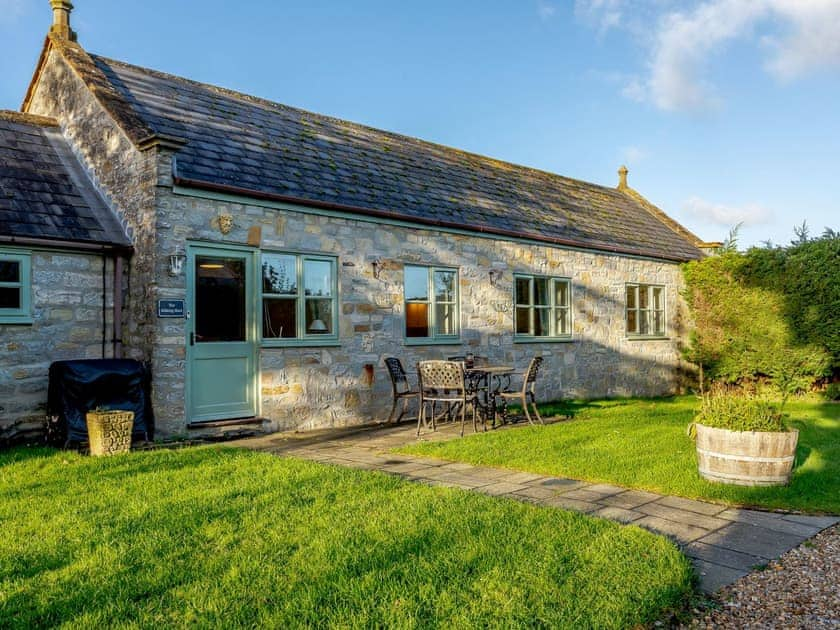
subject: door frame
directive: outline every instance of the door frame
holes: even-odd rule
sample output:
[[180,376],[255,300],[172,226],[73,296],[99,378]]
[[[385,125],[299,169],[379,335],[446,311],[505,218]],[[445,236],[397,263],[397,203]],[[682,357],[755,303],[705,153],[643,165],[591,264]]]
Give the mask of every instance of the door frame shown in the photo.
[[195,293],[195,259],[197,250],[216,250],[221,256],[226,252],[251,255],[252,269],[251,277],[246,277],[246,281],[251,283],[250,291],[246,288],[246,304],[250,294],[250,309],[252,316],[246,320],[246,341],[252,339],[254,376],[251,384],[255,416],[259,416],[261,412],[260,382],[261,378],[260,358],[261,328],[259,302],[261,294],[259,288],[260,272],[259,268],[260,256],[259,248],[243,245],[216,242],[186,241],[186,293],[187,313],[184,338],[185,350],[184,392],[186,425],[194,424],[198,425],[218,421],[213,419],[193,421],[191,417],[192,411],[192,348],[189,335],[194,332],[195,320],[193,316]]

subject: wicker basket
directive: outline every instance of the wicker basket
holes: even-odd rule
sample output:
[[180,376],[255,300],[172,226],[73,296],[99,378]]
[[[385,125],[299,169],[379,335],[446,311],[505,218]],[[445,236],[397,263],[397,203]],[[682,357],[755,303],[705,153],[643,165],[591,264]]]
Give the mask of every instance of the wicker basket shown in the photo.
[[134,411],[108,410],[106,411],[91,411],[86,414],[86,422],[88,431],[90,454],[96,456],[124,453],[130,451],[134,419]]

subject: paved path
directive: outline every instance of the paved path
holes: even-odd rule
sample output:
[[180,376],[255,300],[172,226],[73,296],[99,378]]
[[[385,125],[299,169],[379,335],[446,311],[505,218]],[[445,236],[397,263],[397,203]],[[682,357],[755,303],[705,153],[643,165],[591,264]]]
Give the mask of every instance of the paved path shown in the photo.
[[[692,560],[701,579],[700,588],[710,593],[732,583],[755,567],[764,565],[826,528],[838,522],[840,518],[784,514],[732,508],[716,504],[618,487],[497,468],[477,466],[410,455],[388,453],[391,449],[416,441],[414,426],[383,426],[289,434],[275,434],[238,441],[237,445],[262,451],[355,468],[385,472],[432,485],[454,487],[554,507],[574,510],[626,523],[631,523],[673,538]],[[458,438],[458,429],[447,424],[434,433],[424,432],[420,439],[437,441]],[[500,430],[517,430],[515,425]]]

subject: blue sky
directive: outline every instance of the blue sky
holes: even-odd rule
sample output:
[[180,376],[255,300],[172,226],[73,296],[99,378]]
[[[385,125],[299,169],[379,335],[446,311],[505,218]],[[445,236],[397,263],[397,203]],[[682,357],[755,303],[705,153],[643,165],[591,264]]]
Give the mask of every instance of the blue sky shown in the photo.
[[[706,240],[721,240],[733,224],[743,220],[740,244],[789,241],[794,227],[806,220],[814,233],[840,226],[840,0],[543,0],[305,1],[146,0],[142,2],[75,0],[72,22],[81,43],[89,51],[275,100],[280,102],[594,182],[615,186],[619,164],[630,167],[629,184]],[[48,0],[0,0],[0,108],[18,109],[51,19]]]

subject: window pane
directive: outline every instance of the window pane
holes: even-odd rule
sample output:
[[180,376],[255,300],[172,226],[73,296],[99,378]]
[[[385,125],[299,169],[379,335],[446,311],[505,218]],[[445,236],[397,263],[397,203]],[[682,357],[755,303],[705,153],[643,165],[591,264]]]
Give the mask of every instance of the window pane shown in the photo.
[[296,329],[296,305],[297,301],[294,299],[263,299],[263,338],[295,338],[297,334]]
[[454,302],[456,290],[455,284],[456,274],[452,271],[436,271],[434,274],[434,288],[436,301],[441,302]]
[[530,313],[531,309],[527,307],[516,307],[516,334],[531,334],[530,325]]
[[516,278],[516,303],[519,304],[527,305],[531,303],[530,296],[530,286],[531,278]]
[[653,334],[661,335],[665,335],[664,324],[664,311],[653,311]]
[[406,337],[430,337],[429,322],[429,304],[423,303],[406,303]]
[[0,260],[0,282],[6,282],[13,283],[20,282],[20,262],[16,261]]
[[333,333],[333,322],[332,311],[333,301],[330,299],[307,299],[305,308],[306,314],[306,333],[311,335],[324,334],[328,335]]
[[550,336],[550,313],[551,309],[544,308],[542,309],[535,309],[534,326],[534,336]]
[[627,332],[632,334],[637,332],[638,311],[632,309],[627,311]]
[[570,334],[569,325],[569,310],[566,308],[558,308],[556,311],[556,319],[555,323],[557,335],[566,335]]
[[548,278],[534,278],[534,305],[549,305],[549,299]]
[[297,294],[297,284],[296,257],[288,255],[280,255],[264,254],[262,258],[263,292],[268,294],[291,295]]
[[333,281],[332,274],[332,265],[329,261],[311,260],[304,261],[304,279],[305,295],[310,296],[317,296],[330,297],[332,294]]
[[639,299],[639,308],[645,309],[649,307],[649,287],[643,285],[639,287],[638,295]]
[[561,280],[555,280],[555,305],[559,307],[564,307],[568,306],[569,300],[569,283]]
[[645,335],[650,334],[649,319],[650,311],[641,311],[639,314],[639,329],[638,331],[640,335]]
[[664,308],[663,303],[663,294],[664,292],[662,287],[652,287],[652,308],[657,310],[661,310]]
[[637,299],[636,301],[637,289],[639,287],[633,286],[626,286],[626,305],[628,309],[632,309],[637,308]]
[[0,287],[0,308],[5,309],[21,309],[21,289],[8,287]]
[[419,267],[405,266],[404,271],[404,288],[406,301],[421,300],[429,300],[428,287],[429,270],[425,267]]
[[457,331],[456,312],[455,304],[436,304],[436,335],[455,335]]
[[216,257],[196,257],[196,342],[245,341],[245,260]]

